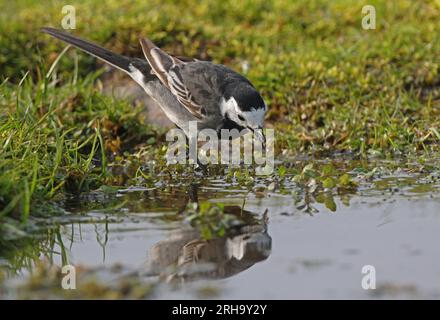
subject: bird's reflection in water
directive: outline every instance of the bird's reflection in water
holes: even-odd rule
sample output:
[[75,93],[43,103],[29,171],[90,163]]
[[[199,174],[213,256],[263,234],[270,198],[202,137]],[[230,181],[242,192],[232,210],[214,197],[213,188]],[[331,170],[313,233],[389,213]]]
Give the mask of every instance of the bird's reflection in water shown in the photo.
[[268,258],[271,252],[272,240],[267,231],[267,211],[260,220],[257,214],[242,209],[238,206],[224,206],[224,212],[238,217],[245,223],[230,230],[223,237],[206,240],[202,239],[198,231],[194,229],[183,228],[173,231],[168,238],[154,245],[150,250],[147,265],[146,276],[158,276],[166,281],[190,281],[200,279],[221,279],[235,275]]

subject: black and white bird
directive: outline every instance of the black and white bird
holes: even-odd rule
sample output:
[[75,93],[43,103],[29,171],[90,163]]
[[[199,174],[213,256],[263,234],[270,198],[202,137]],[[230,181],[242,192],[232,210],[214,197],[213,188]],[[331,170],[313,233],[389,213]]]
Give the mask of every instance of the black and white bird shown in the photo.
[[42,28],[42,31],[54,37],[64,41],[98,58],[130,75],[133,80],[139,84],[150,97],[156,101],[168,118],[182,130],[190,140],[197,137],[190,136],[189,123],[194,120],[197,124],[197,130],[208,129],[213,129],[220,135],[221,129],[247,129],[253,132],[256,139],[265,144],[265,137],[263,131],[264,116],[267,109],[265,102],[259,93],[248,79],[236,72],[223,65],[201,60],[173,56],[163,51],[148,39],[141,39],[140,43],[146,59],[132,58],[117,54],[90,42],[78,38],[68,33],[52,28]]

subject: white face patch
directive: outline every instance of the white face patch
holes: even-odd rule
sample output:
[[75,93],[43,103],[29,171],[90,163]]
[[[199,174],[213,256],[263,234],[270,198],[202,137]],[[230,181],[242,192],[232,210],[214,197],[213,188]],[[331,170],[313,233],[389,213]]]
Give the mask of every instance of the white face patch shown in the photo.
[[[266,108],[260,108],[256,109],[251,107],[251,111],[240,111],[238,104],[234,98],[232,97],[227,101],[223,99],[220,104],[220,107],[222,115],[228,114],[229,118],[233,121],[246,127],[257,128],[262,127],[263,125]],[[239,114],[245,118],[245,121],[241,121],[238,117]]]
[[230,99],[226,101],[225,99],[222,99],[220,106],[222,116],[225,116],[226,113],[231,116],[232,115],[236,115],[239,110],[238,104],[234,98],[235,97],[230,97]]

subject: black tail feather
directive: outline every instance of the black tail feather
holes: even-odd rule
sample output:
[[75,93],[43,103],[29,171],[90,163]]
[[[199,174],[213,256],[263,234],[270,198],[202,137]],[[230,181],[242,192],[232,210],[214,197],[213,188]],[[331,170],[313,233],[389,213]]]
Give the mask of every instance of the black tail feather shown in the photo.
[[83,40],[65,32],[52,28],[45,27],[40,30],[54,37],[64,41],[94,56],[115,67],[120,69],[126,72],[131,73],[130,66],[132,59],[112,52],[88,41]]

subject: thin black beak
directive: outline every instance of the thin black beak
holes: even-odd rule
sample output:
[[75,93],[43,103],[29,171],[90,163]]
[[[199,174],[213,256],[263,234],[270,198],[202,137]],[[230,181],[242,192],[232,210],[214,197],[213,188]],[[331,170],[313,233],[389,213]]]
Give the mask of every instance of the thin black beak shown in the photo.
[[263,128],[261,127],[257,128],[259,129],[254,129],[249,127],[248,129],[252,131],[254,135],[255,138],[262,143],[263,150],[267,149],[266,148],[266,138],[264,134]]

